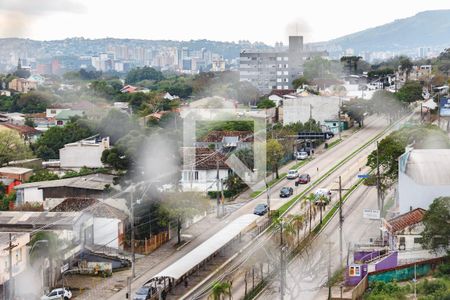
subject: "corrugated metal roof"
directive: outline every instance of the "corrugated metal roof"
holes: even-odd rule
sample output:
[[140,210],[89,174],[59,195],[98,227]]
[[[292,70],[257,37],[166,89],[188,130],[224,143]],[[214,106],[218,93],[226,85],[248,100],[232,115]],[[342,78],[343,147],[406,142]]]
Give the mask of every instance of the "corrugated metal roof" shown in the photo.
[[450,185],[450,149],[415,149],[410,152],[408,160],[406,164],[406,175],[408,176],[418,184],[425,185]]
[[241,216],[233,221],[206,241],[197,247],[177,261],[153,277],[152,279],[155,279],[163,277],[169,277],[178,280],[185,274],[227,244],[242,232],[246,230],[248,226],[252,224],[259,216],[251,214],[247,214]]
[[56,180],[27,183],[16,186],[15,189],[36,188],[42,188],[65,187],[70,187],[84,189],[103,190],[107,184],[112,185],[114,176],[105,174],[95,174],[91,175],[77,177]]

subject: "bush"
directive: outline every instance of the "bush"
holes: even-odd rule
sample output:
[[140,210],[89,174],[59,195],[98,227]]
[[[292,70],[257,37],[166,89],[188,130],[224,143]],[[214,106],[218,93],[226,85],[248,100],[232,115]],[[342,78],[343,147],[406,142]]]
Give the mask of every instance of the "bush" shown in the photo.
[[439,279],[430,281],[426,279],[425,278],[424,282],[419,284],[418,286],[418,290],[420,294],[431,295],[435,295],[433,294],[437,293],[445,292],[447,289],[445,282]]
[[439,265],[437,269],[437,275],[440,276],[450,276],[450,263],[445,263],[440,265]]
[[370,288],[370,292],[365,299],[372,300],[376,300],[405,299],[407,294],[409,290],[409,286],[403,287],[400,286],[395,283],[374,282]]
[[[232,191],[226,190],[224,190],[224,197],[226,198],[230,198],[236,195],[237,194]],[[211,199],[216,199],[217,197],[217,192],[215,191],[210,191],[209,190],[208,195]]]

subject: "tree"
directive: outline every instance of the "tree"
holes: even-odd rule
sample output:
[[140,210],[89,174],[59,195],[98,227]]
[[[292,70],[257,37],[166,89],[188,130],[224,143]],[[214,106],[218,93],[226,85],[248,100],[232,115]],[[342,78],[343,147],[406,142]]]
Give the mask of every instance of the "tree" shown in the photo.
[[309,233],[313,232],[312,231],[312,221],[313,217],[315,220],[316,212],[316,206],[314,205],[316,198],[316,196],[312,193],[310,193],[305,199],[305,200],[308,204],[309,208],[307,215],[308,213],[309,225]]
[[409,103],[424,99],[423,98],[422,95],[423,89],[420,83],[416,81],[408,81],[400,88],[396,94],[397,97],[400,101]]
[[183,224],[190,220],[194,217],[202,214],[206,212],[209,206],[209,202],[207,198],[203,195],[199,193],[191,192],[174,192],[170,193],[167,193],[161,204],[162,209],[164,209],[171,219],[176,222],[177,236],[177,244],[181,244],[181,231]]
[[1,166],[11,161],[24,159],[32,157],[32,153],[28,145],[21,138],[16,132],[8,130],[9,131],[0,131],[0,166]]
[[266,109],[275,107],[276,105],[273,101],[267,98],[264,98],[258,102],[257,107],[259,109]]
[[424,230],[422,233],[422,246],[427,249],[430,249],[435,251],[441,249],[448,249],[450,242],[450,197],[440,197],[436,198],[425,213],[423,220]]
[[80,120],[75,121],[71,121],[62,127],[56,126],[50,128],[39,138],[34,146],[35,152],[37,156],[43,159],[55,159],[59,157],[59,149],[63,148],[65,144],[70,143],[81,140],[93,135],[93,133],[89,127]]
[[164,77],[162,73],[151,67],[146,66],[141,68],[140,67],[133,69],[129,71],[126,77],[125,82],[128,84],[134,84],[140,81],[145,80],[150,80],[159,81],[164,79]]
[[346,67],[348,71],[348,74],[357,74],[358,64],[362,58],[363,57],[357,56],[344,56],[340,58],[341,63],[345,63]]
[[310,83],[308,79],[304,76],[301,76],[293,80],[292,84],[294,88],[294,89],[298,89],[298,88],[303,86],[304,85],[309,85]]
[[277,180],[279,177],[279,167],[284,156],[285,152],[282,145],[275,139],[269,139],[267,142],[267,148],[266,146],[267,156],[267,161],[268,165],[276,175]]
[[240,103],[242,103],[246,105],[250,105],[252,103],[256,102],[256,101],[259,97],[259,93],[257,89],[249,82],[245,81],[241,82],[239,82],[237,88],[237,97]]
[[368,103],[366,100],[360,99],[356,99],[348,102],[343,105],[342,109],[344,113],[345,113],[359,124],[359,127],[362,127],[364,123],[364,117],[368,110]]
[[44,92],[36,91],[32,91],[25,94],[21,94],[16,103],[16,109],[21,111],[23,113],[35,113],[44,112],[49,104],[51,104],[56,98],[52,95]]
[[297,214],[293,216],[290,219],[291,224],[293,225],[296,230],[297,242],[297,247],[299,246],[300,240],[300,232],[303,228],[304,227],[305,217],[304,215]]
[[102,153],[101,159],[102,163],[109,165],[115,169],[116,170],[124,170],[128,169],[129,165],[129,160],[123,151],[117,147],[113,147],[109,149],[105,149]]
[[223,183],[224,185],[227,189],[229,191],[234,195],[235,195],[241,192],[246,186],[246,185],[242,180],[237,174],[231,174],[225,179]]
[[213,300],[221,300],[222,298],[222,296],[226,296],[228,295],[230,300],[231,300],[231,283],[229,282],[215,282],[213,285],[212,289],[212,293],[211,296]]
[[339,77],[342,72],[342,68],[341,64],[337,61],[331,61],[323,58],[319,56],[315,56],[304,63],[304,77],[310,81],[316,79],[335,79]]
[[399,58],[399,62],[400,66],[399,66],[401,71],[405,72],[406,76],[405,77],[405,81],[408,81],[409,75],[412,69],[413,65],[413,64],[409,58],[405,56],[400,56]]
[[31,174],[29,181],[27,182],[33,182],[46,181],[59,179],[58,175],[46,169],[36,171],[32,176]]

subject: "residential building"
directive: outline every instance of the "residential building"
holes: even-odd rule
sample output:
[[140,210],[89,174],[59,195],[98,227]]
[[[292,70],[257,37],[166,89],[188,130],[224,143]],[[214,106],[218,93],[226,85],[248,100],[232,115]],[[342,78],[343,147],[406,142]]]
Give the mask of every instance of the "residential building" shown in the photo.
[[298,122],[304,123],[311,119],[321,123],[322,124],[327,120],[337,119],[340,108],[341,100],[339,97],[332,97],[311,95],[305,96],[295,96],[285,95],[283,102],[283,125],[286,125]]
[[37,82],[21,78],[15,78],[9,82],[8,87],[11,90],[18,91],[16,92],[23,93],[27,93],[32,90],[35,90],[37,87]]
[[424,227],[422,221],[426,211],[420,207],[415,209],[391,219],[384,223],[388,233],[389,237],[389,241],[391,248],[397,250],[402,251],[421,250],[422,234]]
[[262,92],[267,93],[273,90],[285,90],[292,89],[292,81],[303,74],[303,66],[304,60],[311,56],[316,54],[304,50],[303,45],[303,36],[289,36],[289,45],[287,49],[277,48],[273,50],[256,51],[252,50],[243,50],[240,54],[240,81],[245,81],[249,82]]
[[128,215],[122,211],[96,199],[90,198],[67,198],[51,210],[54,212],[78,212],[82,211],[91,215],[93,219],[92,224],[93,239],[92,242],[93,245],[100,245],[110,247],[116,249],[122,248],[125,241],[125,227],[128,219]]
[[251,148],[253,145],[253,131],[209,131],[205,136],[195,143],[195,146],[199,148],[211,148],[213,145],[215,150],[218,150],[223,152],[227,152],[243,148]]
[[381,247],[365,245],[357,245],[355,250],[353,253],[353,262],[347,265],[347,271],[345,277],[345,286],[356,286],[369,272],[379,271],[395,267],[398,265],[398,251],[391,251],[385,247]]
[[22,182],[28,181],[30,177],[33,173],[32,169],[17,167],[11,167],[7,166],[9,167],[1,167],[0,170],[0,177],[12,179],[21,181]]
[[103,198],[105,195],[108,188],[113,186],[113,175],[101,174],[92,174],[90,175],[55,180],[35,182],[22,184],[15,187],[16,193],[16,205],[19,206],[25,203],[39,203],[43,204],[44,209],[51,209],[63,201],[64,199],[73,197],[96,198]]
[[418,208],[428,209],[433,200],[436,198],[450,195],[450,149],[416,149],[408,148],[405,152],[398,160],[399,165],[398,178],[398,196],[397,203],[400,214],[408,212],[413,209]]
[[180,183],[183,191],[196,191],[200,192],[217,191],[217,175],[219,176],[219,180],[225,180],[231,172],[230,168],[225,164],[226,157],[222,154],[208,148],[195,148],[195,159],[192,166],[188,165],[183,167],[182,176]]
[[56,124],[58,126],[63,126],[70,121],[71,118],[76,117],[83,117],[84,115],[84,111],[80,110],[74,110],[68,109],[70,110],[64,110],[60,112],[55,116]]
[[34,142],[38,139],[41,134],[42,133],[38,130],[32,127],[24,125],[17,125],[9,123],[0,123],[0,131],[8,130],[11,131],[16,132],[24,141],[29,142]]
[[70,108],[65,106],[59,105],[52,105],[46,108],[45,118],[54,118],[60,113],[63,111],[71,110],[70,109]]
[[0,122],[3,123],[3,122],[10,123],[16,125],[24,125],[25,121],[25,115],[21,113],[0,113]]
[[29,263],[28,250],[27,244],[29,243],[30,239],[30,234],[27,232],[0,232],[0,289],[3,293],[7,292],[7,288],[10,277],[10,269],[9,254],[10,238],[14,246],[11,253],[12,267],[13,278],[15,278],[25,271]]
[[86,139],[64,145],[64,148],[59,149],[60,165],[61,169],[79,169],[83,167],[94,168],[98,168],[105,167],[101,160],[101,158],[103,151],[110,148],[109,137],[102,138],[96,137]]

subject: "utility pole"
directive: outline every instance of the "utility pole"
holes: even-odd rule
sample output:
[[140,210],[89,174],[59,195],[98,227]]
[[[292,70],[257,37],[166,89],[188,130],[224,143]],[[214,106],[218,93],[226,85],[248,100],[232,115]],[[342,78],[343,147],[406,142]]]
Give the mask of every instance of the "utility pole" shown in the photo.
[[217,187],[217,218],[221,217],[220,216],[220,210],[219,212],[220,206],[220,187],[219,170],[219,161],[217,158],[216,163],[216,177],[217,183],[216,181]]
[[222,212],[222,216],[225,216],[225,212],[224,201],[225,197],[224,199],[224,194],[223,179],[220,179],[221,193],[221,200]]
[[328,284],[328,300],[331,300],[331,242],[329,241],[327,242],[328,248],[328,264],[327,268]]
[[134,195],[135,188],[133,187],[130,193],[130,198],[131,218],[131,242],[132,262],[132,278],[135,278],[135,230],[134,211]]
[[342,209],[343,202],[342,195],[342,187],[341,176],[339,176],[339,235],[340,259],[340,265],[342,268],[343,260],[343,221],[344,221]]
[[9,254],[9,279],[8,290],[9,298],[7,299],[14,299],[15,295],[15,286],[13,272],[12,254],[12,250],[16,247],[17,247],[17,243],[15,246],[13,243],[12,244],[14,237],[11,232],[10,234],[9,232],[9,246],[3,250],[8,250]]
[[380,210],[380,214],[381,212],[381,203],[380,198],[381,200],[380,181],[380,175],[379,156],[379,143],[380,142],[376,141],[376,163],[377,173],[376,177],[377,191],[377,199],[378,207]]
[[270,193],[271,191],[270,186],[267,181],[267,176],[265,179],[266,189],[266,193],[268,210],[268,218],[270,218]]
[[280,219],[280,299],[283,300],[285,291],[285,279],[284,250],[283,231],[283,225],[284,227],[283,221],[284,220]]
[[339,101],[338,116],[338,124],[339,140],[341,140],[341,114],[340,116],[341,108],[341,99],[339,95]]

